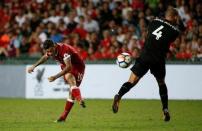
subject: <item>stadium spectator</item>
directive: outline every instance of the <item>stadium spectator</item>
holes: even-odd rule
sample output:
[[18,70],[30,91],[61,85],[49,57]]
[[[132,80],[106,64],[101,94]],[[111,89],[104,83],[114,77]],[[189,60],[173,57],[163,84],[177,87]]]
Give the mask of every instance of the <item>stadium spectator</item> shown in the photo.
[[145,4],[144,5],[144,0],[132,0],[132,3],[131,4],[133,9],[136,10],[140,11],[144,10]]
[[92,19],[90,15],[87,15],[84,23],[83,24],[85,30],[90,33],[95,32],[97,32],[98,33],[100,29],[97,21]]
[[3,57],[8,57],[9,55],[7,49],[8,46],[10,41],[10,38],[8,34],[3,34],[0,39],[0,56]]
[[[192,57],[191,53],[189,49],[189,46],[186,46],[185,42],[184,44],[181,44],[180,47],[179,52],[177,52],[176,57],[178,59],[190,59]],[[188,44],[187,43],[187,45],[188,45]]]
[[[94,39],[86,38],[95,32],[98,36],[96,46],[97,48],[89,46],[81,46],[82,50],[89,52],[86,59],[92,60],[93,56],[99,56],[95,59],[103,59],[104,54],[99,53],[104,52],[106,44],[112,45],[106,41],[115,33],[118,33],[115,38],[121,43],[126,39],[127,33],[130,30],[134,36],[137,36],[137,41],[141,44],[140,53],[144,42],[146,31],[145,29],[151,20],[157,16],[163,17],[166,9],[170,6],[175,6],[178,10],[180,15],[184,21],[187,31],[178,38],[182,38],[186,41],[185,43],[196,43],[196,39],[202,38],[202,5],[200,0],[151,0],[126,0],[122,1],[118,0],[104,1],[92,0],[94,1],[86,0],[88,1],[82,0],[77,1],[75,0],[60,0],[56,1],[46,0],[34,0],[30,1],[26,0],[22,1],[18,0],[13,1],[9,0],[3,0],[0,5],[0,16],[2,19],[0,22],[1,29],[0,30],[0,38],[8,31],[19,29],[17,36],[20,36],[26,39],[19,39],[19,43],[24,45],[23,40],[28,40],[26,46],[30,48],[27,52],[19,50],[19,55],[30,54],[30,56],[37,56],[41,55],[41,43],[47,39],[52,39],[58,41],[63,41],[67,35],[75,34],[79,34],[79,39],[85,40],[89,43],[96,43],[90,41]],[[169,56],[168,59],[179,59],[174,56],[181,50],[177,47],[170,58]],[[193,48],[190,49],[194,56],[198,56],[199,51]],[[0,53],[5,55],[8,50],[9,49],[5,48]],[[127,46],[131,45],[130,40],[133,38],[129,36]],[[107,33],[105,32],[109,32],[107,40],[103,34]],[[40,25],[41,30],[39,33],[37,29]],[[180,46],[185,41],[180,40]],[[8,43],[11,43],[11,38]],[[118,49],[121,50],[122,46]],[[9,58],[9,55],[5,56]],[[16,58],[16,55],[12,56]],[[190,58],[186,60],[193,59]]]
[[84,28],[84,23],[83,18],[81,15],[80,18],[79,22],[76,27],[73,31],[73,33],[75,33],[79,35],[81,39],[85,39],[87,35],[87,33],[91,33],[89,31]]

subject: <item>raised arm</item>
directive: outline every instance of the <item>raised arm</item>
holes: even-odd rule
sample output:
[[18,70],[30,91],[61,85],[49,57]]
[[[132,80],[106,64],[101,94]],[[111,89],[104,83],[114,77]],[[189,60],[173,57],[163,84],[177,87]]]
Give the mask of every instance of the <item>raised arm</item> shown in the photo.
[[46,54],[44,55],[34,64],[30,67],[29,67],[27,71],[29,72],[27,73],[29,73],[33,72],[36,67],[41,64],[47,61],[48,60],[48,56]]
[[181,16],[178,16],[178,20],[177,21],[178,27],[181,32],[183,32],[187,29],[186,28],[183,23],[180,17]]

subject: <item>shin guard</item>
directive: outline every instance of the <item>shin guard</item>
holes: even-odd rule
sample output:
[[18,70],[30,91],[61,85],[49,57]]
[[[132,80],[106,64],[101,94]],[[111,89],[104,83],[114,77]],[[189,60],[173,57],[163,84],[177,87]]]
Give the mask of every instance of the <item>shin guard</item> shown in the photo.
[[74,104],[74,101],[70,99],[69,98],[66,102],[66,103],[64,111],[60,117],[60,119],[65,120],[66,119]]
[[80,89],[77,87],[73,87],[71,88],[72,90],[71,89],[72,97],[76,100],[80,102],[82,99]]

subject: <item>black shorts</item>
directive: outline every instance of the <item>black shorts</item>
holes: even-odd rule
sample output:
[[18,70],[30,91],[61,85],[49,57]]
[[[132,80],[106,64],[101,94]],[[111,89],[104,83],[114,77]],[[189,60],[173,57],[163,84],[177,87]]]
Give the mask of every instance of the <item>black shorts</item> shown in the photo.
[[154,76],[155,78],[160,79],[164,79],[166,74],[165,67],[165,61],[157,62],[154,63],[152,60],[153,59],[150,59],[138,58],[135,63],[131,69],[131,71],[135,74],[140,78],[145,75],[148,71],[149,69],[150,71]]

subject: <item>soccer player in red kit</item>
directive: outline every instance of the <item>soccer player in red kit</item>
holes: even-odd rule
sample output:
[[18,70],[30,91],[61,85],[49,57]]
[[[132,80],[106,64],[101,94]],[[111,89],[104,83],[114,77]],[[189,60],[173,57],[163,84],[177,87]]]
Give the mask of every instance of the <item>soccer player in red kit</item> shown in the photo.
[[59,62],[62,70],[58,73],[55,75],[51,76],[48,78],[49,82],[52,82],[63,75],[65,82],[69,84],[70,85],[69,98],[67,99],[64,111],[56,122],[64,122],[66,119],[68,115],[74,104],[74,100],[78,101],[82,107],[86,107],[83,99],[82,99],[79,87],[81,83],[84,74],[85,66],[85,65],[83,61],[75,49],[71,46],[67,44],[63,43],[55,43],[51,40],[46,40],[43,44],[43,48],[45,52],[45,53],[37,62],[30,67],[28,69],[28,73],[29,73],[33,72],[36,67],[41,64],[45,62],[51,57],[55,60]]

